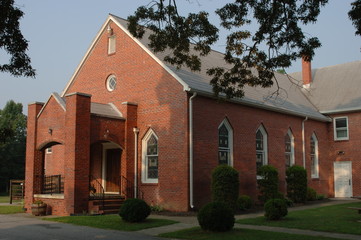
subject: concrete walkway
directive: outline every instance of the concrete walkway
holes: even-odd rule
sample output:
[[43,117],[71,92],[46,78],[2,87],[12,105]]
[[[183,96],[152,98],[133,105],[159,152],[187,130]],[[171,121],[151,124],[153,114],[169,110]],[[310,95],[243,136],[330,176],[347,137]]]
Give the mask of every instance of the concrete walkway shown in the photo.
[[[361,235],[344,234],[336,233],[322,232],[307,230],[296,229],[276,227],[259,226],[240,224],[235,223],[235,228],[261,230],[275,232],[279,232],[304,235],[329,237],[337,239],[361,240]],[[146,229],[137,232],[149,235],[156,236],[162,233],[166,233],[199,226],[198,221],[196,216],[174,216],[156,215],[152,215],[148,218],[170,219],[169,220],[179,221],[179,223],[171,225],[156,228]],[[317,204],[303,205],[303,206],[288,208],[289,212],[309,209],[340,204],[348,203],[358,201],[354,199],[331,199],[331,201],[321,203]],[[236,220],[264,216],[264,212],[261,212],[248,214],[238,215],[235,216]],[[360,225],[361,228],[361,222]]]

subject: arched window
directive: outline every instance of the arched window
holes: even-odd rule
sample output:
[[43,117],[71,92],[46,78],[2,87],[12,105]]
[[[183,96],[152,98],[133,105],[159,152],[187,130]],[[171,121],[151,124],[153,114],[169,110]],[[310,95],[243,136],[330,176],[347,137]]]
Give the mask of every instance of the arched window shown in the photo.
[[154,131],[150,129],[145,136],[142,141],[142,181],[145,183],[158,183],[158,138],[154,132]]
[[295,164],[294,151],[294,138],[291,130],[289,129],[286,135],[285,136],[285,151],[286,169]]
[[218,144],[219,142],[218,149],[218,156],[219,164],[226,164],[232,166],[233,164],[233,153],[232,149],[233,145],[233,132],[231,126],[226,118],[220,125],[218,129]]
[[268,163],[267,154],[267,133],[264,128],[262,124],[257,130],[256,133],[256,165],[257,169],[262,166],[267,164]]
[[316,136],[315,133],[313,133],[310,140],[310,149],[311,167],[311,177],[314,178],[318,178],[319,176],[319,167],[318,150],[318,141]]

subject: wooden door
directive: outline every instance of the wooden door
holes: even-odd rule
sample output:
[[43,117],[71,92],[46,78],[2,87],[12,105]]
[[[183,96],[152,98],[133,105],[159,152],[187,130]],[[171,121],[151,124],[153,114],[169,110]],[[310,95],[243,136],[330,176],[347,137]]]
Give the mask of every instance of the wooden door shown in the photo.
[[106,178],[105,176],[106,183],[106,187],[105,191],[108,192],[117,192],[118,194],[120,187],[120,165],[121,153],[121,149],[107,149],[106,152]]

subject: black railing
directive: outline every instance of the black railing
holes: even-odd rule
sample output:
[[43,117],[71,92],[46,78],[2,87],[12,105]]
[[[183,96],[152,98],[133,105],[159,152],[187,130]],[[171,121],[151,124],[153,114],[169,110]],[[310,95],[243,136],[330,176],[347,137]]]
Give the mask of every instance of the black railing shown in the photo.
[[101,183],[100,184],[99,180],[94,177],[95,176],[90,175],[89,188],[90,194],[89,199],[94,200],[100,200],[101,202],[102,209],[104,209],[105,195],[105,190]]
[[60,175],[46,175],[42,176],[39,176],[39,180],[41,181],[41,194],[57,194],[64,193],[64,177],[63,177]]
[[[131,198],[135,198],[135,193],[134,189],[135,189],[133,182],[132,182],[125,177],[123,175],[121,178],[121,194],[125,196],[126,199]],[[137,191],[137,195],[136,197],[143,200],[144,194],[142,191],[141,192],[137,186],[136,193]]]

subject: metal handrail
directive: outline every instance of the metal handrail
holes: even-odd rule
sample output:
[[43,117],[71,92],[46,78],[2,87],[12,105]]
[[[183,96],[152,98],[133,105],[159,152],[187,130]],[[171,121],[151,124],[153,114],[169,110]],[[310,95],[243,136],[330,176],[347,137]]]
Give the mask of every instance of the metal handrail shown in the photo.
[[[134,198],[134,186],[133,182],[127,179],[126,177],[122,176],[121,177],[121,193],[124,195],[126,199],[130,198]],[[137,190],[137,198],[142,199],[143,199],[144,195],[144,191],[143,193],[137,186],[136,192]]]
[[93,200],[101,200],[101,203],[104,210],[105,194],[105,190],[101,183],[92,175],[90,175],[89,186],[90,195],[89,198]]

